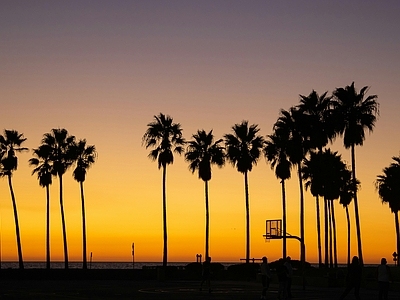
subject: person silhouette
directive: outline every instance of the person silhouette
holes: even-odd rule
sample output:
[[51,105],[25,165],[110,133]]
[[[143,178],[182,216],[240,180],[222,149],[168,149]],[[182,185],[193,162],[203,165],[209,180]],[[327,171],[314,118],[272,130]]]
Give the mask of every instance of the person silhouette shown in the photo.
[[210,280],[211,272],[210,267],[211,269],[211,257],[206,257],[205,261],[203,262],[202,275],[202,279],[200,289],[201,292],[204,283],[206,283],[208,287],[209,293],[211,293],[211,285]]
[[291,257],[289,256],[288,255],[284,264],[287,270],[287,284],[286,286],[287,290],[287,294],[288,298],[292,298],[291,289],[293,273],[293,269],[291,263]]
[[360,286],[361,284],[362,268],[359,262],[359,260],[357,256],[353,256],[351,264],[348,266],[348,270],[346,278],[346,287],[344,291],[340,297],[340,299],[344,299],[350,291],[354,288],[354,294],[357,300],[361,299],[360,298],[359,293]]
[[385,258],[381,258],[381,264],[378,266],[377,271],[378,284],[379,292],[379,299],[381,300],[382,299],[387,300],[388,298],[389,283],[391,279],[391,274],[389,266],[387,266],[387,262]]
[[269,284],[271,276],[271,272],[268,264],[268,260],[266,256],[262,257],[262,263],[260,267],[262,284],[262,294],[261,299],[266,299],[266,293],[269,287]]
[[288,271],[285,265],[284,264],[284,259],[282,258],[280,258],[277,265],[276,270],[278,278],[279,284],[278,295],[278,299],[287,299],[287,285],[288,275]]

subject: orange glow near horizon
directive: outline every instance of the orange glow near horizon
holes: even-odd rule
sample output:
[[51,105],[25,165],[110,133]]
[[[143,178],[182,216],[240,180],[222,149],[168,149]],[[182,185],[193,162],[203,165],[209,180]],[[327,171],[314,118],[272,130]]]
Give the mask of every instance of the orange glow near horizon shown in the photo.
[[[142,162],[137,170],[140,174],[140,168],[149,168],[148,175],[138,178],[134,186],[123,180],[126,190],[117,184],[118,180],[110,178],[106,189],[94,181],[101,180],[96,173],[103,163],[107,164],[107,158],[98,161],[89,172],[85,186],[88,247],[88,256],[92,251],[93,261],[131,261],[131,243],[135,242],[135,261],[160,262],[162,255],[161,188],[161,172],[154,163],[146,158],[146,149],[141,149]],[[204,183],[189,172],[182,158],[177,157],[174,165],[167,167],[167,206],[169,262],[189,262],[195,260],[195,255],[204,253],[205,210],[204,205]],[[230,164],[221,169],[214,169],[213,178],[210,183],[210,252],[214,261],[234,262],[245,256],[245,220],[243,175],[238,173]],[[251,230],[251,257],[259,258],[266,255],[272,260],[279,259],[282,251],[281,240],[264,241],[266,219],[281,218],[280,184],[263,158],[249,175]],[[29,158],[29,154],[22,154],[20,158],[20,167],[13,178],[19,214],[24,257],[26,261],[43,261],[45,257],[45,190],[39,187],[35,177],[30,175],[30,169],[21,163]],[[370,187],[361,190],[359,196],[363,246],[366,263],[374,263],[381,257],[394,250],[394,238],[393,217],[388,208],[380,203],[376,193],[369,193],[374,189]],[[70,261],[81,261],[82,234],[79,186],[68,172],[65,176],[64,200]],[[2,261],[17,261],[15,231],[10,197],[3,180],[1,215],[1,239]],[[51,245],[52,261],[63,261],[62,237],[58,193],[58,182],[55,177],[51,190]],[[318,262],[315,217],[315,199],[306,191],[306,246],[307,260],[314,263]],[[298,181],[294,173],[293,178],[287,181],[288,213],[288,233],[295,235],[299,233],[298,198]],[[347,253],[347,227],[343,208],[335,203],[339,261],[345,264]],[[297,240],[288,240],[288,254],[297,260],[300,248]],[[375,218],[388,220],[377,237]],[[357,254],[354,222],[352,228],[352,256]],[[378,237],[381,247],[375,247]],[[352,205],[349,213],[353,215]],[[371,203],[370,208],[364,203]]]

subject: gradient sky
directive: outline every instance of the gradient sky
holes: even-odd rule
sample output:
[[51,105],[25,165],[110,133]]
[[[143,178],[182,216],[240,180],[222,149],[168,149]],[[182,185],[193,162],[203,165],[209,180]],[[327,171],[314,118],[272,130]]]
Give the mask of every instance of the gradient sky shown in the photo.
[[[85,186],[87,214],[88,250],[96,261],[131,261],[131,244],[135,241],[136,261],[162,261],[162,208],[161,171],[147,157],[148,152],[141,144],[141,138],[153,116],[160,113],[168,114],[181,124],[186,140],[199,129],[213,130],[217,139],[230,132],[233,125],[245,120],[259,125],[261,135],[269,135],[280,111],[298,104],[299,94],[308,95],[313,89],[320,93],[355,83],[357,89],[370,85],[369,94],[377,94],[380,105],[380,115],[373,133],[368,135],[363,147],[356,148],[358,178],[362,183],[359,200],[364,259],[368,263],[378,263],[381,257],[390,259],[395,247],[394,218],[387,205],[382,205],[373,185],[376,177],[399,151],[400,75],[400,2],[394,1],[143,1],[35,1],[1,0],[0,5],[0,128],[19,130],[27,139],[25,147],[36,148],[44,134],[54,128],[65,128],[78,138],[85,138],[98,149],[98,161],[89,171]],[[169,261],[194,261],[196,253],[204,253],[205,217],[203,182],[190,173],[182,157],[175,157],[175,163],[167,169],[167,202],[169,245]],[[245,210],[243,177],[230,164],[221,169],[215,169],[210,183],[211,255],[214,261],[237,261],[245,256]],[[40,187],[27,162],[32,155],[29,151],[19,156],[19,168],[13,178],[19,214],[24,260],[45,260],[45,190]],[[272,260],[279,258],[282,250],[281,241],[264,242],[265,220],[281,218],[280,184],[263,157],[249,176],[251,225],[251,257],[267,256]],[[65,177],[65,209],[70,260],[81,260],[81,219],[79,187],[70,170]],[[17,260],[14,223],[7,181],[2,178],[0,186],[1,248],[3,260]],[[51,242],[52,260],[63,260],[58,184],[56,178],[51,188]],[[314,263],[318,260],[316,250],[315,201],[308,191],[306,197],[306,259]],[[299,235],[299,203],[298,182],[294,172],[287,185],[288,209],[288,233]],[[346,262],[346,226],[344,209],[336,204],[339,260]],[[339,138],[332,146],[350,164],[350,155]],[[298,241],[288,241],[288,252],[295,260],[300,256]],[[352,227],[352,255],[357,255],[354,221]]]

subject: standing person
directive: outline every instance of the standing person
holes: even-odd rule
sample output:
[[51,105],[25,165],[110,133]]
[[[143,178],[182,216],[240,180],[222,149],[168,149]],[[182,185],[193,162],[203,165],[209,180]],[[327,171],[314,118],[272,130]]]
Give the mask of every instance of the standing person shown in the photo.
[[287,271],[287,294],[288,298],[292,298],[291,289],[293,273],[293,269],[291,263],[291,258],[292,257],[288,256],[285,261],[284,266],[286,267]]
[[269,287],[270,277],[271,279],[271,272],[268,263],[267,257],[264,256],[262,259],[261,270],[262,288],[263,286],[261,299],[266,299],[266,293]]
[[391,274],[389,266],[387,266],[387,262],[385,258],[381,258],[381,263],[378,267],[377,269],[377,273],[379,292],[379,300],[383,299],[387,300],[388,298],[389,283],[391,279]]
[[348,266],[348,270],[346,278],[346,288],[340,297],[340,299],[344,299],[350,291],[354,288],[354,294],[357,300],[360,300],[359,291],[361,283],[362,272],[362,268],[359,262],[359,260],[357,256],[353,256],[351,264]]
[[207,257],[203,264],[202,275],[202,280],[200,290],[201,292],[204,283],[206,283],[208,287],[209,293],[211,293],[211,288],[210,281],[211,269],[210,271],[211,265],[211,257]]
[[279,259],[276,269],[277,274],[279,283],[278,298],[279,299],[287,299],[287,281],[288,275],[287,269],[284,264],[284,261],[281,257],[281,259]]

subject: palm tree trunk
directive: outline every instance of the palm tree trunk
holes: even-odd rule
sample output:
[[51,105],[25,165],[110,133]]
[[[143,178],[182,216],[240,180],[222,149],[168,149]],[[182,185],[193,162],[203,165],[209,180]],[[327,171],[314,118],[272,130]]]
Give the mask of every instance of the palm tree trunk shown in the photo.
[[167,265],[167,222],[166,217],[167,219],[166,210],[166,167],[164,164],[163,169],[163,180],[162,178],[163,184],[163,267],[166,267]]
[[330,200],[326,200],[328,201],[329,220],[329,258],[330,268],[333,268],[333,255],[332,238],[332,217],[331,206],[331,202]]
[[[399,254],[400,248],[400,233],[399,222],[398,211],[396,211],[394,212],[395,218],[396,234],[397,250],[397,254]],[[396,264],[398,268],[399,265],[399,261],[397,260]],[[397,259],[400,259],[399,258],[399,256],[397,256]]]
[[329,221],[328,214],[328,203],[324,196],[323,200],[324,202],[324,227],[325,235],[324,233],[325,249],[325,268],[329,267],[328,266],[328,248],[329,250],[328,241],[328,230],[329,226],[328,221]]
[[63,200],[63,188],[62,175],[59,175],[60,195],[60,206],[61,210],[62,226],[63,237],[64,251],[64,259],[65,269],[68,269],[68,250],[67,243],[66,228],[64,211]]
[[86,244],[86,226],[85,209],[84,194],[83,183],[81,180],[80,185],[81,194],[82,210],[82,227],[83,233],[82,231],[83,243],[83,265],[83,269],[87,269],[87,263]]
[[14,216],[16,232],[17,246],[19,263],[19,267],[20,269],[24,269],[23,259],[21,241],[20,236],[20,232],[19,225],[17,209],[15,197],[13,190],[12,184],[11,175],[8,175],[8,181],[11,195],[13,207]]
[[358,207],[357,192],[356,185],[357,187],[356,181],[355,158],[355,146],[353,143],[351,146],[352,167],[352,173],[354,188],[355,189],[354,194],[354,205],[355,211],[356,229],[357,235],[358,251],[360,264],[363,265],[362,243],[361,240],[361,231],[360,227],[359,212]]
[[333,242],[334,260],[334,265],[336,269],[338,266],[337,249],[336,231],[336,226],[335,213],[334,206],[334,202],[332,199],[331,207],[332,217],[333,235]]
[[[304,230],[304,198],[302,177],[301,170],[301,163],[298,163],[298,174],[299,178],[300,196],[300,237],[303,243],[305,243]],[[304,247],[301,247],[301,262],[303,263],[305,262],[305,258]]]
[[349,267],[350,263],[351,247],[351,242],[350,219],[348,208],[347,204],[345,207],[346,212],[347,224],[347,264]]
[[245,178],[245,190],[246,210],[246,263],[249,263],[250,259],[250,231],[249,212],[249,201],[248,182],[248,173],[247,170],[244,174]]
[[50,200],[49,185],[46,185],[46,269],[50,269]]
[[205,261],[209,256],[209,209],[208,190],[208,181],[205,181],[205,197],[206,215],[206,234],[205,253]]
[[286,223],[286,204],[285,185],[285,180],[283,179],[281,180],[282,192],[282,210],[283,228],[283,256],[281,257],[286,258],[287,256],[287,247],[286,230],[287,232]]
[[319,268],[323,267],[322,266],[322,260],[321,241],[321,237],[320,218],[320,213],[319,202],[319,198],[317,194],[316,199],[316,207],[317,225],[317,233],[318,251],[318,256]]

